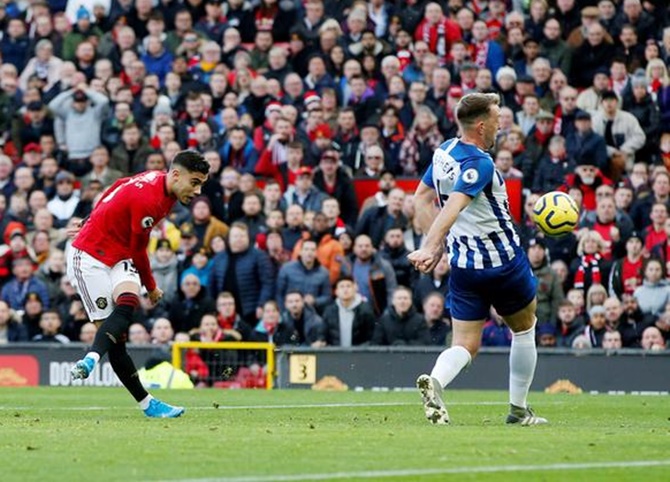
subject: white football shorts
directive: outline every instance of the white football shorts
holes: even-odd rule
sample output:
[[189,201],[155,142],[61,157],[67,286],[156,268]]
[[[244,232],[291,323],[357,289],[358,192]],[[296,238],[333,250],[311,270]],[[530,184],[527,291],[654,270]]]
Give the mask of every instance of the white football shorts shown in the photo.
[[83,251],[70,246],[67,251],[67,275],[70,282],[80,296],[84,307],[91,321],[102,321],[110,316],[114,307],[113,293],[115,287],[124,282],[133,282],[142,287],[138,270],[131,259],[121,261],[111,268]]

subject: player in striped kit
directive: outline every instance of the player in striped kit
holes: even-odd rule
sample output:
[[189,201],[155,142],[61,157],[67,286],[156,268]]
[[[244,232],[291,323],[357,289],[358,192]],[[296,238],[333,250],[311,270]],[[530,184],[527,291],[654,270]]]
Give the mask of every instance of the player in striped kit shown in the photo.
[[[447,140],[434,153],[432,165],[427,170],[415,193],[415,208],[423,231],[428,233],[422,247],[409,255],[410,262],[421,272],[430,272],[438,263],[446,246],[452,270],[449,282],[449,296],[453,330],[452,346],[440,354],[430,375],[421,375],[416,382],[421,393],[427,419],[436,424],[449,424],[449,417],[441,396],[442,391],[472,360],[480,346],[483,325],[493,305],[514,333],[510,356],[510,412],[505,422],[523,425],[546,424],[546,419],[536,416],[527,405],[527,396],[534,374],[537,358],[535,339],[536,280],[516,233],[509,213],[507,195],[503,179],[495,169],[492,157],[485,151],[493,147],[499,125],[499,98],[497,94],[471,94],[463,97],[457,105],[455,115],[463,137]],[[441,208],[436,218],[433,207],[436,194]]]

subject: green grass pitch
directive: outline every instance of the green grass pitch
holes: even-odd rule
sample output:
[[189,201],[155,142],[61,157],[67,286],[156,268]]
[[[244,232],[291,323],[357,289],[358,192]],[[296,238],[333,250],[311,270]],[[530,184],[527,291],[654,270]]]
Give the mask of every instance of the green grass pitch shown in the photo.
[[392,392],[235,391],[209,390],[155,392],[167,402],[184,405],[188,410],[183,418],[171,420],[145,419],[122,388],[44,388],[0,389],[0,481],[27,481],[188,481],[211,482],[217,480],[248,482],[332,480],[443,481],[653,481],[670,480],[670,405],[666,396],[549,395],[532,393],[531,400],[537,412],[551,421],[548,426],[526,428],[502,424],[507,409],[505,392],[448,392],[446,398],[453,424],[449,426],[432,426],[425,421],[417,392]]

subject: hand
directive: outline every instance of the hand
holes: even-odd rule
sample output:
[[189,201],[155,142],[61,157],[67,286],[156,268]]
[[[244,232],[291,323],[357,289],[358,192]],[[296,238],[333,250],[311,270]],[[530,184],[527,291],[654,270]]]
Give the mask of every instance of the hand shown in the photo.
[[415,269],[423,273],[428,273],[432,271],[439,262],[442,256],[445,247],[441,245],[435,248],[424,247],[409,254],[408,259]]
[[242,336],[239,332],[239,331],[232,329],[226,329],[222,330],[225,336],[228,336],[233,338],[237,341],[241,341],[242,340]]
[[319,348],[324,347],[327,345],[325,341],[316,341],[311,344],[312,349],[313,348]]
[[261,320],[263,316],[263,308],[261,307],[257,307],[256,312],[256,318],[259,320]]
[[309,294],[308,294],[304,296],[304,303],[310,306],[314,306],[316,300],[315,299],[313,295]]
[[151,302],[155,305],[162,299],[163,295],[163,291],[159,288],[155,288],[154,290],[148,292],[148,296]]
[[617,242],[621,239],[620,235],[620,231],[616,226],[612,226],[610,230],[610,236],[612,241],[616,243]]
[[82,220],[66,228],[66,234],[69,239],[73,239],[78,233],[81,229],[83,225],[83,220]]

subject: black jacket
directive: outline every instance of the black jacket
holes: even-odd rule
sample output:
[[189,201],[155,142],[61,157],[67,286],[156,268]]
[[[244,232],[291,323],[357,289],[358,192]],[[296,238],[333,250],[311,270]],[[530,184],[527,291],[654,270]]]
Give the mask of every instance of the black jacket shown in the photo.
[[202,287],[200,291],[195,298],[188,300],[182,294],[179,300],[175,301],[170,310],[169,317],[175,332],[187,332],[199,326],[203,315],[216,312],[216,307],[214,301],[208,295],[205,287]]
[[338,168],[336,176],[336,181],[334,191],[332,194],[327,191],[323,173],[318,169],[314,176],[314,185],[323,192],[328,194],[339,201],[341,216],[345,223],[350,226],[355,226],[358,215],[358,203],[353,183],[350,177],[345,173],[343,169]]
[[379,247],[384,238],[387,229],[392,226],[399,227],[404,230],[408,224],[407,218],[401,213],[392,221],[386,207],[382,207],[373,207],[366,210],[356,224],[356,236],[363,234],[367,235],[371,238],[373,246]]
[[[360,302],[354,309],[354,318],[352,326],[352,346],[367,344],[371,341],[375,326],[375,316],[372,307],[366,302]],[[323,319],[326,329],[326,341],[328,345],[336,346],[340,346],[339,307],[337,301],[327,306],[323,314]]]
[[391,305],[379,319],[376,324],[372,342],[373,345],[382,345],[395,346],[402,345],[425,346],[431,344],[431,339],[427,324],[425,320],[413,307],[405,314],[400,316]]

